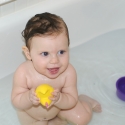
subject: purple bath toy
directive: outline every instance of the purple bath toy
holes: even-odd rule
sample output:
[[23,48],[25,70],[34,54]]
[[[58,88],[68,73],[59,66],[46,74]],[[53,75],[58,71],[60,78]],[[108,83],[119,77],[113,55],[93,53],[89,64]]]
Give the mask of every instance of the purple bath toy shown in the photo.
[[119,98],[124,101],[125,101],[125,77],[122,77],[118,79],[116,83],[117,92],[116,93]]

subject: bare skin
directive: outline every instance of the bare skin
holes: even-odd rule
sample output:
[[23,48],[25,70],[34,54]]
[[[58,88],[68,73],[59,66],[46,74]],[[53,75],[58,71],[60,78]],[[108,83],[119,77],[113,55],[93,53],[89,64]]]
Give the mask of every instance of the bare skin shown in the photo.
[[[86,125],[91,119],[92,115],[92,111],[101,112],[101,107],[99,103],[91,98],[84,95],[80,95],[78,98],[77,86],[76,88],[77,80],[77,76],[75,70],[71,64],[69,62],[69,54],[68,41],[66,36],[64,32],[56,36],[41,37],[39,36],[32,38],[30,52],[27,47],[23,46],[23,50],[28,60],[20,65],[16,71],[14,77],[12,93],[12,102],[13,104],[17,109],[18,116],[21,123],[21,125],[65,125],[68,123],[70,123],[74,125]],[[40,85],[46,83],[50,85],[54,88],[54,92],[53,92],[51,97],[50,98],[52,101],[51,105],[45,107],[40,104],[40,100],[37,97],[35,91],[36,87]]]

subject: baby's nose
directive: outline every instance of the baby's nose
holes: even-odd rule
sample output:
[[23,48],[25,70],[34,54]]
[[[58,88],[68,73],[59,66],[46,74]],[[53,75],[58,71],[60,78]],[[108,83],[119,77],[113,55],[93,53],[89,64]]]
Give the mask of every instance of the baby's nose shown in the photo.
[[50,61],[50,63],[54,64],[59,62],[58,57],[57,56],[53,56]]

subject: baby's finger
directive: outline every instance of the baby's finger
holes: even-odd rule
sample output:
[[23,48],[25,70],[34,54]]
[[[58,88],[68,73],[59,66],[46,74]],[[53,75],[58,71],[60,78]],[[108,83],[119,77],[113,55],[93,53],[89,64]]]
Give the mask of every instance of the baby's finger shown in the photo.
[[58,102],[58,97],[49,97],[50,100],[55,103],[57,100]]
[[41,102],[37,101],[33,101],[34,106],[35,105],[37,105]]
[[52,92],[53,97],[54,96],[57,96],[59,92],[53,91],[55,92]]
[[57,93],[53,92],[52,95],[53,97],[57,95]]
[[59,89],[55,89],[54,92],[60,92],[60,90]]
[[51,107],[54,103],[55,102],[51,102],[51,104],[45,107],[47,108],[47,109]]
[[33,99],[37,101],[41,101],[40,100],[38,97],[34,96]]
[[52,101],[56,101],[58,99],[54,97],[55,98],[50,98],[52,97],[48,98]]

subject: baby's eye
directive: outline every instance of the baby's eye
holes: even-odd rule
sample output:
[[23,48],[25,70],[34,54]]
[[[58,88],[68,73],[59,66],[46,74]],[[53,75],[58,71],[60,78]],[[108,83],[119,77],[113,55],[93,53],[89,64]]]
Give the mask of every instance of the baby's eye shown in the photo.
[[63,50],[61,50],[57,53],[60,55],[64,54],[65,51]]
[[42,56],[48,56],[49,53],[47,52],[42,52]]

